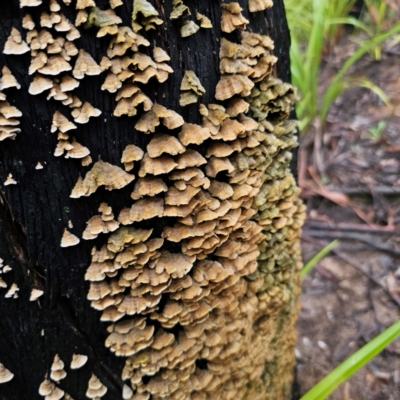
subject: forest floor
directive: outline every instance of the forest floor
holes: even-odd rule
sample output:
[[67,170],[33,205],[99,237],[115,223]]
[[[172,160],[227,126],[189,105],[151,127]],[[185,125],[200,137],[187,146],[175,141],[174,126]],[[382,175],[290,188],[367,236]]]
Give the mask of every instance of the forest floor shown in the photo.
[[[400,318],[400,45],[384,50],[381,62],[373,61],[371,57],[364,57],[351,71],[353,75],[367,77],[384,90],[391,100],[391,107],[387,107],[377,96],[366,89],[357,88],[349,90],[337,100],[329,116],[324,134],[316,130],[301,141],[300,154],[299,181],[307,204],[308,216],[303,233],[303,257],[306,262],[331,240],[339,239],[340,243],[330,255],[321,261],[303,282],[302,307],[298,323],[299,331],[297,348],[298,368],[298,380],[302,395],[354,352]],[[389,348],[337,390],[329,399],[334,400],[400,400],[400,340],[396,340]],[[328,82],[349,55],[354,54],[355,44],[345,38],[327,58],[322,73],[323,81]]]

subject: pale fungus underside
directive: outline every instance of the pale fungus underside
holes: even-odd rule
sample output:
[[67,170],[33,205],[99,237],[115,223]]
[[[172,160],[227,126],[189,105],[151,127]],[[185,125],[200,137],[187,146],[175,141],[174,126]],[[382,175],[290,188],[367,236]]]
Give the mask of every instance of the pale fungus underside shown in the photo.
[[[11,62],[3,66],[0,82],[0,139],[25,140],[19,126],[25,115],[7,102],[4,90],[22,90],[53,105],[46,126],[47,153],[29,167],[35,174],[46,174],[55,165],[72,174],[64,181],[68,193],[53,204],[55,209],[62,210],[56,248],[62,259],[50,270],[57,276],[58,263],[70,269],[74,285],[66,284],[60,309],[71,317],[87,280],[90,324],[85,325],[86,313],[71,331],[80,339],[67,344],[69,354],[53,347],[34,392],[47,400],[76,398],[144,400],[173,399],[284,399],[290,396],[293,366],[300,262],[299,236],[304,211],[290,166],[292,149],[296,146],[296,122],[287,120],[297,98],[293,87],[277,78],[273,39],[250,28],[263,11],[272,6],[271,0],[248,0],[219,4],[219,14],[185,0],[166,1],[164,6],[149,0],[49,0],[20,0],[22,27],[9,28],[2,52],[7,56],[31,58],[23,85]],[[218,49],[218,66],[210,76],[195,62],[179,62],[180,52],[196,52],[197,35]],[[49,296],[57,296],[50,286],[36,285],[34,280],[25,298],[44,308]],[[18,298],[27,287],[1,277],[0,286],[5,298]],[[72,255],[85,252],[92,242],[91,262],[68,263]],[[162,34],[172,26],[181,49],[174,49]],[[11,381],[14,375],[0,363],[0,383]],[[82,370],[86,381],[68,390],[67,386]],[[4,186],[17,183],[9,168]],[[104,348],[92,347],[93,338],[104,338]],[[53,178],[60,187],[57,174],[44,176],[49,187]],[[44,324],[40,335],[46,338],[52,327]],[[81,207],[85,222],[75,217]]]

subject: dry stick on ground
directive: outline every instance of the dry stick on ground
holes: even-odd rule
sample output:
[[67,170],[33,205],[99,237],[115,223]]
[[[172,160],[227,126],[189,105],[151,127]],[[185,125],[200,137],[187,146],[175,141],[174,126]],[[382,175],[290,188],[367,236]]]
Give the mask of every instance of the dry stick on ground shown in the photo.
[[332,232],[314,229],[303,229],[303,236],[309,236],[318,238],[355,240],[361,241],[380,251],[383,251],[389,253],[393,256],[400,257],[400,251],[395,249],[383,246],[361,235],[354,233],[335,231]]
[[356,269],[361,273],[367,277],[383,290],[399,307],[400,305],[400,301],[380,282],[373,275],[366,271],[364,269],[358,262],[353,259],[349,257],[344,253],[334,248],[333,252],[340,258],[345,261]]
[[392,234],[398,234],[392,226],[377,226],[371,227],[364,224],[347,223],[343,223],[331,224],[330,222],[326,223],[322,221],[309,218],[306,222],[305,228],[314,229],[321,229],[331,231],[341,231],[345,230],[348,231],[363,232],[367,232],[373,234],[375,233],[380,235],[385,234],[391,235]]

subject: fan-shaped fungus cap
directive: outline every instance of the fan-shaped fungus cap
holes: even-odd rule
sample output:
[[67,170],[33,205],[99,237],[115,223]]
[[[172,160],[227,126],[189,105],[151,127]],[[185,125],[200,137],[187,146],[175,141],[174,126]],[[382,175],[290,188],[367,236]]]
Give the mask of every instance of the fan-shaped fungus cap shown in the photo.
[[33,74],[35,72],[39,69],[46,65],[48,58],[45,52],[41,51],[40,50],[36,56],[32,58],[31,63],[29,69],[29,75]]
[[77,354],[73,354],[72,359],[70,366],[71,369],[78,369],[84,366],[88,360],[88,356],[84,355]]
[[226,183],[217,181],[218,180],[211,180],[210,186],[208,190],[212,195],[213,196],[221,200],[225,200],[231,197],[233,197],[232,196],[234,192],[232,186]]
[[130,209],[129,218],[131,222],[138,222],[149,219],[157,217],[162,217],[164,212],[164,199],[156,197],[150,198],[144,198],[134,203]]
[[44,294],[45,293],[41,290],[35,288],[33,289],[32,289],[29,301],[34,301],[38,299],[38,298]]
[[211,136],[209,129],[203,128],[199,125],[195,124],[184,123],[181,131],[178,135],[180,141],[184,146],[188,146],[190,144],[194,144],[199,145]]
[[90,150],[86,147],[82,145],[75,140],[71,143],[72,148],[67,150],[65,157],[66,158],[82,159],[90,154]]
[[231,100],[227,109],[226,110],[227,114],[232,118],[236,117],[240,114],[248,112],[250,105],[249,103],[242,99],[241,99],[236,98]]
[[65,92],[71,91],[78,87],[80,83],[79,81],[68,75],[64,75],[61,80],[60,86],[62,91]]
[[170,15],[170,20],[174,20],[179,18],[183,18],[188,16],[191,15],[190,10],[183,2],[183,0],[174,0],[173,3],[173,7],[172,11]]
[[13,184],[17,184],[17,183],[13,178],[11,173],[10,173],[7,178],[5,182],[4,183],[5,187],[6,186]]
[[20,7],[34,7],[38,6],[42,4],[42,0],[20,0]]
[[53,116],[51,131],[53,133],[57,131],[57,129],[64,133],[70,130],[77,129],[77,126],[70,121],[62,114],[58,111],[56,111]]
[[141,162],[141,167],[138,173],[139,177],[144,177],[148,174],[154,175],[158,175],[168,173],[174,169],[178,165],[171,157],[167,155],[163,155],[157,158],[152,158],[146,153],[143,158]]
[[246,97],[250,95],[251,91],[255,84],[247,77],[242,75],[223,75],[217,85],[216,89],[216,93],[215,97],[219,100],[225,100],[231,98],[236,94]]
[[124,150],[122,154],[121,162],[125,165],[125,169],[126,171],[130,171],[133,167],[133,163],[136,161],[140,161],[143,157],[144,153],[143,150],[138,147],[134,145],[128,145]]
[[78,10],[82,10],[88,7],[95,7],[96,5],[94,0],[77,0],[76,9]]
[[210,19],[204,15],[198,12],[196,14],[196,18],[199,22],[200,20],[200,26],[203,28],[209,29],[213,28],[213,27],[212,23]]
[[50,11],[55,12],[57,12],[61,10],[61,8],[57,1],[58,0],[50,0],[49,5]]
[[107,391],[107,387],[103,385],[99,379],[93,373],[88,383],[88,389],[86,393],[87,397],[92,399],[99,398],[103,397],[105,395]]
[[2,70],[2,76],[0,80],[0,90],[3,90],[8,88],[15,87],[20,90],[21,86],[13,75],[10,70],[7,66],[4,66]]
[[2,364],[0,362],[0,384],[8,382],[12,380],[14,376],[14,374],[10,371]]
[[73,70],[73,76],[78,79],[82,79],[86,74],[91,76],[95,75],[99,75],[102,71],[101,67],[97,64],[90,54],[81,49],[80,51]]
[[78,108],[75,108],[71,113],[74,118],[74,121],[77,123],[84,124],[88,122],[90,117],[97,117],[101,115],[101,110],[98,109],[94,107],[89,103],[85,102],[82,107]]
[[199,79],[193,71],[186,71],[181,83],[181,91],[191,91],[189,92],[182,92],[181,97],[180,103],[182,107],[188,104],[197,102],[198,97],[203,95],[206,91],[204,87],[201,84]]
[[153,52],[153,56],[154,60],[158,63],[167,62],[165,61],[170,61],[170,58],[166,51],[159,47],[154,47]]
[[240,4],[236,2],[225,4],[221,4],[222,11],[221,28],[223,32],[229,33],[233,32],[237,28],[244,30],[249,22],[246,18],[244,18],[240,11],[244,10],[240,7]]
[[163,192],[167,192],[168,188],[162,179],[148,176],[143,178],[139,178],[135,185],[134,190],[131,195],[132,199],[137,200],[145,196],[149,196],[151,197]]
[[[143,28],[142,24],[144,24],[147,30],[153,28],[155,24],[159,25],[164,22],[159,18],[158,19],[159,14],[152,4],[146,0],[134,0],[133,6],[132,21],[132,26],[135,32],[139,31]],[[144,17],[142,21],[139,21],[139,13]]]
[[[87,22],[86,21],[85,28],[88,28],[94,26],[99,28],[103,28],[108,26],[117,25],[123,22],[120,17],[118,17],[114,11],[110,9],[106,10],[102,10],[97,7],[93,7],[90,11]],[[119,31],[117,30],[115,34]]]
[[109,0],[110,6],[113,9],[122,5],[123,5],[123,1],[121,0]]
[[273,5],[273,1],[271,0],[249,0],[249,4],[248,2],[250,12],[257,12],[265,10],[272,7]]
[[169,129],[174,129],[179,127],[183,125],[184,121],[182,117],[177,113],[175,111],[169,110],[159,104],[155,103],[150,111],[144,114],[135,125],[135,129],[145,133],[155,132],[155,128],[160,125],[160,119],[165,126]]
[[176,168],[177,169],[183,169],[193,167],[197,167],[203,165],[207,163],[207,161],[201,154],[194,150],[190,149],[184,153],[176,157],[176,161],[178,164]]
[[4,297],[6,298],[10,298],[12,297],[16,298],[18,297],[18,293],[19,289],[16,283],[13,283],[8,291],[5,295]]
[[164,134],[155,134],[153,138],[147,146],[147,151],[150,158],[156,158],[160,156],[164,153],[172,155],[182,154],[185,150],[185,147],[180,143],[178,139],[170,135]]
[[51,372],[50,376],[52,380],[58,381],[65,378],[67,374],[64,370],[64,364],[62,360],[60,358],[58,354],[56,354],[54,358],[53,363],[51,367]]
[[37,71],[45,75],[58,75],[62,72],[69,71],[73,68],[72,67],[63,57],[56,55],[57,56],[53,56],[49,57],[46,64]]
[[22,37],[20,33],[17,29],[13,27],[11,31],[11,33],[7,40],[4,48],[3,53],[9,55],[13,54],[16,55],[24,54],[29,51],[30,51],[30,49],[27,43],[23,40],[22,41]]
[[76,236],[70,232],[65,228],[63,236],[61,242],[60,246],[63,247],[68,247],[76,245],[80,242],[80,239]]
[[72,191],[70,198],[78,198],[84,196],[89,196],[96,191],[98,187],[103,186],[108,190],[120,189],[132,182],[135,177],[125,172],[125,171],[118,167],[103,161],[99,161],[94,164],[92,169],[87,173],[84,180],[80,178]]
[[42,93],[47,90],[52,88],[54,83],[52,79],[46,77],[39,74],[36,74],[33,80],[29,86],[29,94],[36,95]]
[[194,21],[190,20],[186,20],[183,24],[181,28],[181,37],[187,37],[192,35],[196,33],[200,28]]

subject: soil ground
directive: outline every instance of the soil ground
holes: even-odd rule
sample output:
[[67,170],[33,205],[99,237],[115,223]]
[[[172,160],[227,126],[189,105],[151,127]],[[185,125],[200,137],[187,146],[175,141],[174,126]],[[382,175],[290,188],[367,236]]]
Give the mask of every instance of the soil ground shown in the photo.
[[[322,260],[303,282],[302,307],[298,323],[299,331],[297,348],[298,368],[298,380],[302,395],[359,348],[400,318],[400,45],[384,48],[382,60],[378,62],[366,55],[350,72],[356,76],[366,76],[383,89],[392,101],[389,108],[376,95],[365,89],[357,88],[349,90],[337,100],[329,116],[326,129],[320,133],[316,128],[308,138],[303,139],[300,154],[300,181],[308,210],[308,216],[303,233],[303,259],[307,261],[334,238],[341,242],[331,255]],[[400,340],[397,340],[377,358],[338,389],[329,399],[336,400],[400,400]],[[322,82],[328,82],[349,55],[354,54],[355,44],[346,38],[328,56],[322,72]],[[378,138],[371,133],[381,120],[384,128]]]

